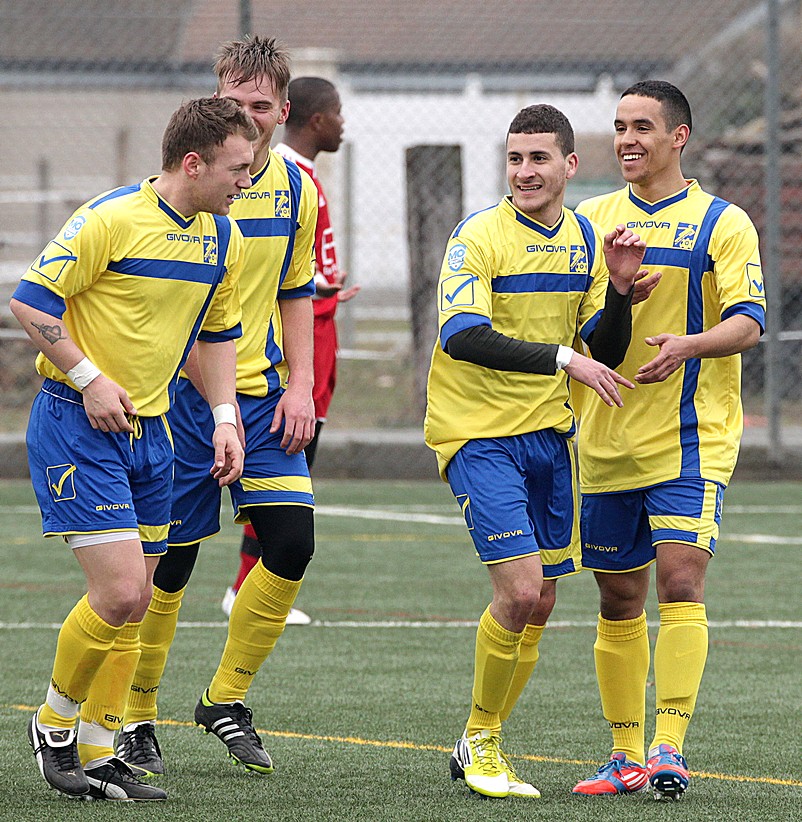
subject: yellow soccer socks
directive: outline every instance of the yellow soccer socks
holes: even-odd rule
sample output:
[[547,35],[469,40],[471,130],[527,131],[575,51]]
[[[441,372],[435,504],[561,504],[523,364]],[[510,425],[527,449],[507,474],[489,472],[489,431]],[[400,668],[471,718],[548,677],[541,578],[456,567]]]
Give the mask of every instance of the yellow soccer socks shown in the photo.
[[654,656],[656,699],[656,726],[654,739],[649,749],[662,744],[672,745],[681,753],[685,735],[695,707],[708,652],[708,624],[704,604],[691,602],[660,603],[660,624]]
[[528,624],[524,630],[519,649],[519,656],[504,706],[500,712],[500,718],[502,722],[507,720],[531,676],[539,658],[539,643],[542,637],[545,626],[539,626]]
[[38,715],[38,723],[43,727],[73,728],[75,724],[79,705],[86,700],[92,682],[99,668],[103,663],[121,629],[104,621],[89,605],[88,598],[85,594],[64,621],[59,633],[51,681],[46,700]]
[[474,677],[471,712],[466,727],[466,736],[471,737],[483,730],[499,733],[501,726],[501,712],[505,706],[519,660],[519,651],[524,632],[512,632],[503,627],[492,617],[489,606],[480,618],[476,639]]
[[81,707],[81,719],[78,731],[78,752],[83,766],[114,755],[114,735],[121,726],[132,679],[140,657],[139,623],[128,622],[119,632],[109,653],[93,679],[86,702]]
[[157,714],[157,704],[158,690],[166,664],[169,651],[175,635],[179,612],[185,588],[175,592],[166,592],[154,586],[152,598],[140,628],[140,639],[141,655],[131,686],[124,721],[126,725],[146,721],[155,721]]
[[608,620],[598,615],[597,636],[594,646],[594,657],[603,713],[611,728],[613,741],[612,752],[623,752],[629,760],[644,764],[645,690],[650,661],[650,651],[645,611],[639,617],[629,620]]
[[301,587],[302,580],[294,581],[279,577],[267,570],[261,562],[257,562],[243,583],[235,599],[229,621],[228,635],[221,661],[208,690],[210,701],[217,703],[244,700],[255,674],[274,648],[285,627],[287,617]]

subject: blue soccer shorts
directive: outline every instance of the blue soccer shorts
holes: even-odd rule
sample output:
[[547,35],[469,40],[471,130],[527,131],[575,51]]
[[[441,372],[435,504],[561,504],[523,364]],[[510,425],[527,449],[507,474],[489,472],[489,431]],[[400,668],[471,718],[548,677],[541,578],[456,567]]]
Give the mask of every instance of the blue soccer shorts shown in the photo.
[[[212,438],[214,423],[210,408],[188,379],[180,379],[168,418],[175,443],[175,476],[169,545],[188,545],[210,538],[219,532],[222,489],[209,473],[214,461]],[[242,525],[249,522],[247,507],[259,505],[293,505],[314,506],[311,478],[304,454],[287,455],[281,447],[283,428],[272,434],[269,430],[280,395],[263,397],[238,394],[237,398],[246,438],[244,469],[241,479],[229,486],[236,522]]]
[[656,559],[656,546],[662,543],[678,543],[696,547],[714,554],[719,532],[725,486],[717,482],[691,478],[674,480],[633,491],[583,495],[581,523],[583,564],[585,568],[605,572],[626,572],[648,566]]
[[173,449],[165,417],[133,417],[134,434],[103,432],[92,428],[82,403],[82,395],[67,385],[47,379],[33,402],[26,438],[31,478],[42,515],[44,536],[116,532],[126,530],[138,530],[144,553],[157,555],[165,552],[172,492]]
[[477,552],[483,564],[492,564],[539,554],[545,578],[556,578],[581,571],[581,551],[579,541],[579,515],[578,482],[572,440],[548,429],[517,436],[471,440],[462,447],[448,464],[446,471],[449,484],[460,507]]

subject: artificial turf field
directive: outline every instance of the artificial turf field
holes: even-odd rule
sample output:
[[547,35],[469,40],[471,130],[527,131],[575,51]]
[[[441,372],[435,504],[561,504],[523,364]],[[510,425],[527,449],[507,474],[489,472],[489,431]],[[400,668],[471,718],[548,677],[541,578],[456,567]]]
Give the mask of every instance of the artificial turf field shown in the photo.
[[[726,494],[722,537],[708,576],[710,652],[701,694],[684,750],[693,775],[690,789],[681,803],[654,802],[649,795],[591,799],[571,796],[571,787],[609,756],[609,732],[601,716],[592,659],[597,601],[591,573],[561,581],[551,625],[543,638],[539,665],[505,730],[505,746],[520,775],[540,787],[541,800],[481,800],[448,778],[448,755],[468,713],[476,620],[490,598],[489,585],[445,484],[317,481],[317,551],[297,604],[314,618],[313,626],[289,627],[248,693],[255,724],[276,764],[276,773],[259,777],[232,765],[221,742],[192,725],[193,705],[213,674],[224,642],[226,625],[218,603],[236,571],[239,536],[226,511],[222,533],[205,545],[189,587],[161,692],[159,737],[169,773],[159,781],[170,795],[167,804],[68,801],[54,794],[41,779],[26,737],[27,718],[45,695],[59,622],[83,593],[83,575],[66,545],[40,537],[38,512],[28,481],[1,481],[0,486],[0,591],[0,820],[142,819],[315,822],[319,820],[459,820],[539,819],[552,821],[673,819],[770,822],[802,819],[802,597],[799,593],[802,501],[798,484],[735,482]],[[651,624],[658,614],[655,600],[646,607]]]

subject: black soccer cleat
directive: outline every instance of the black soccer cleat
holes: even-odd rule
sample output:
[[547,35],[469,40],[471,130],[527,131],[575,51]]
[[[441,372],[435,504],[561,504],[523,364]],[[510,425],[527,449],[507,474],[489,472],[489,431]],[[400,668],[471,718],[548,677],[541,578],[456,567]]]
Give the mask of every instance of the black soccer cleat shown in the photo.
[[134,775],[133,770],[123,761],[116,757],[112,757],[106,762],[92,768],[86,768],[84,772],[90,787],[89,798],[94,799],[124,801],[162,801],[167,799],[167,793],[160,788],[144,783]]
[[116,751],[117,757],[125,762],[133,771],[138,778],[148,778],[166,773],[159,745],[155,732],[155,724],[151,722],[143,722],[136,725],[130,730],[123,729],[119,735]]
[[57,791],[71,797],[82,797],[89,793],[90,785],[81,766],[78,754],[76,733],[75,729],[52,729],[42,732],[37,723],[38,709],[28,722],[28,737],[42,775],[46,782]]
[[227,746],[229,756],[249,770],[265,774],[272,773],[274,769],[273,764],[252,724],[252,710],[241,702],[225,703],[211,703],[206,690],[196,705],[194,716],[196,724],[204,728],[206,733],[213,733]]

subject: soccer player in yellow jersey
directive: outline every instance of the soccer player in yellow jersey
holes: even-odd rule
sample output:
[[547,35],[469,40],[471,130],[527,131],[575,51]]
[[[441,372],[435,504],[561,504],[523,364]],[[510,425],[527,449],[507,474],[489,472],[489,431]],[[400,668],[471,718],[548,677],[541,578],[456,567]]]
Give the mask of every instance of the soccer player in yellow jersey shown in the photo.
[[12,311],[38,347],[37,370],[45,379],[31,411],[27,440],[30,469],[46,536],[61,535],[71,548],[86,577],[88,591],[66,618],[59,633],[50,686],[44,703],[30,720],[28,734],[42,775],[51,786],[65,795],[127,800],[164,800],[165,791],[142,783],[114,753],[113,743],[139,653],[139,626],[150,598],[153,569],[168,546],[174,450],[165,417],[177,374],[197,337],[199,362],[215,422],[209,432],[210,450],[205,469],[214,484],[229,484],[240,476],[244,462],[235,417],[235,338],[241,334],[238,283],[244,238],[227,214],[234,199],[248,186],[256,130],[250,118],[231,101],[209,98],[188,102],[173,114],[163,137],[161,175],[106,193],[81,206],[23,276],[11,302]]
[[[543,628],[555,602],[557,578],[580,571],[578,499],[573,452],[574,416],[568,401],[568,377],[589,386],[605,404],[621,406],[620,386],[635,387],[611,369],[623,358],[629,339],[631,295],[645,249],[637,234],[618,226],[602,237],[590,221],[563,207],[565,185],[578,169],[572,126],[563,114],[547,104],[524,108],[510,124],[506,142],[507,176],[510,192],[500,203],[465,219],[454,231],[447,245],[438,288],[440,334],[432,355],[425,426],[426,443],[436,451],[441,475],[451,486],[480,558],[489,570],[494,599],[480,620],[476,641],[472,705],[464,734],[455,746],[450,765],[453,779],[464,779],[472,790],[491,797],[539,797],[538,790],[518,777],[501,748],[501,723],[507,718],[534,669]],[[596,359],[588,358],[572,348],[578,336],[588,345]]]
[[[251,710],[243,704],[254,677],[281,635],[314,549],[313,490],[303,450],[314,434],[313,355],[314,236],[317,217],[317,191],[310,176],[269,148],[273,131],[288,117],[289,56],[272,38],[248,37],[223,45],[216,62],[217,96],[235,100],[253,119],[259,131],[251,167],[252,187],[232,204],[231,214],[245,237],[245,254],[240,283],[242,306],[242,336],[237,341],[237,397],[245,439],[245,467],[241,480],[229,486],[237,522],[254,525],[262,555],[244,582],[232,608],[225,647],[217,671],[195,707],[195,722],[219,737],[235,760],[256,773],[270,773],[274,766],[253,726]],[[175,437],[176,471],[168,549],[155,574],[153,598],[142,626],[143,652],[133,681],[117,755],[146,774],[163,774],[164,766],[155,733],[158,690],[176,628],[179,608],[202,541],[214,536],[220,529],[221,490],[203,470],[208,457],[206,430],[213,424],[205,406],[203,382],[190,358],[169,419]]]
[[[741,352],[755,345],[764,327],[765,302],[757,233],[743,210],[703,191],[696,180],[686,180],[681,169],[681,154],[691,134],[691,111],[682,91],[664,81],[642,81],[625,90],[615,114],[615,150],[627,187],[586,201],[577,210],[605,228],[627,224],[647,241],[645,288],[656,286],[649,299],[633,308],[632,341],[619,371],[637,384],[624,410],[614,416],[591,393],[583,399],[579,440],[580,470],[583,495],[581,522],[584,566],[595,571],[601,600],[594,654],[603,712],[613,734],[612,757],[596,774],[573,788],[577,794],[627,794],[651,786],[656,798],[679,799],[689,784],[682,744],[694,710],[707,654],[708,631],[704,599],[705,572],[718,538],[724,490],[735,465],[743,423],[740,396]],[[660,622],[654,653],[656,732],[644,758],[645,688],[651,653],[644,609],[653,562],[655,566]]]

